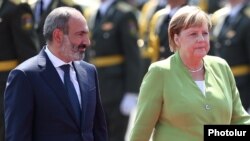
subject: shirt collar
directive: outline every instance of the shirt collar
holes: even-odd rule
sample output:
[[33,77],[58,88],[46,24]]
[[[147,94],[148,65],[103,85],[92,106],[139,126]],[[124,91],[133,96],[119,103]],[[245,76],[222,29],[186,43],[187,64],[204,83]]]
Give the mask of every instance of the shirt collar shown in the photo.
[[171,9],[170,5],[167,5],[166,8],[166,14],[167,12],[169,16],[172,17],[177,11],[181,6],[176,7]]
[[46,10],[49,5],[52,1],[53,0],[43,0],[43,10]]
[[100,9],[99,9],[102,15],[104,15],[105,14],[107,10],[114,1],[115,0],[107,0],[103,2],[102,2],[100,6]]
[[236,5],[233,7],[231,7],[231,9],[230,14],[229,12],[230,17],[235,17],[239,12],[243,6],[242,2],[241,4]]
[[57,57],[49,50],[47,46],[46,45],[45,51],[47,54],[52,63],[55,68],[59,67],[65,64],[69,64],[72,65],[72,62],[66,63]]

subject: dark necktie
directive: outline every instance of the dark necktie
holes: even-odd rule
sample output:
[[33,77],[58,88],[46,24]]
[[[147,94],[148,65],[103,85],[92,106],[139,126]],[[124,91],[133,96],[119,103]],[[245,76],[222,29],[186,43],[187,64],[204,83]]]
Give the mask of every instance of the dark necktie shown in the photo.
[[99,9],[96,15],[95,24],[96,26],[100,24],[102,20],[102,15]]
[[69,74],[70,65],[68,64],[64,64],[66,65],[62,65],[60,68],[64,71],[64,84],[67,90],[68,95],[71,103],[75,112],[78,117],[79,118],[80,118],[81,112],[80,105],[77,95],[76,91],[72,82],[70,79],[70,72]]
[[171,17],[169,13],[168,15],[166,15],[164,22],[165,23],[168,25],[171,19]]
[[232,21],[231,20],[230,15],[227,15],[225,18],[224,22],[220,31],[220,36],[223,36],[224,37],[228,31],[230,27]]
[[227,15],[224,21],[223,25],[223,29],[224,29],[228,28],[232,21],[231,22],[232,18],[229,16],[231,15]]
[[40,0],[40,8],[39,6],[40,12],[39,10],[40,16],[43,14],[43,4],[44,6],[43,0]]

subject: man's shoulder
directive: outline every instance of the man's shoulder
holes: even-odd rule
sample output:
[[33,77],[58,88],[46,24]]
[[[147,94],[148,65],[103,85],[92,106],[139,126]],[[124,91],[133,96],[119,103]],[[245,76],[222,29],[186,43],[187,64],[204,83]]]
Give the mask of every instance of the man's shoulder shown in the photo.
[[19,4],[23,3],[22,0],[9,0],[9,2],[15,5],[19,5]]
[[85,68],[95,69],[95,66],[92,64],[83,60],[79,61],[74,61],[74,63],[79,65]]
[[127,3],[122,1],[118,1],[116,4],[112,5],[114,7],[115,11],[116,12],[122,15],[125,15],[129,13],[132,13],[136,15],[138,12],[139,11],[132,6]]
[[168,15],[170,10],[169,11],[169,7],[167,7],[162,9],[161,9],[157,11],[156,11],[154,15],[156,15],[162,17],[160,16],[164,16]]
[[161,9],[154,13],[152,17],[151,23],[156,26],[160,26],[161,25],[156,23],[163,22],[163,20],[169,13],[167,9],[168,8],[164,8],[162,9]]
[[124,2],[120,1],[121,2],[117,2],[117,4],[115,6],[118,10],[124,12],[128,12],[133,10],[133,7],[130,5]]
[[228,6],[224,6],[226,7],[223,7],[219,9],[212,14],[211,13],[211,18],[213,25],[217,25],[220,20],[223,19],[225,18],[223,17],[227,17],[226,16],[230,11],[230,7]]
[[250,3],[246,5],[243,10],[243,14],[249,19],[250,19]]
[[24,71],[29,71],[36,70],[38,67],[38,63],[39,61],[37,56],[34,56],[30,58],[19,64],[15,69],[18,69]]

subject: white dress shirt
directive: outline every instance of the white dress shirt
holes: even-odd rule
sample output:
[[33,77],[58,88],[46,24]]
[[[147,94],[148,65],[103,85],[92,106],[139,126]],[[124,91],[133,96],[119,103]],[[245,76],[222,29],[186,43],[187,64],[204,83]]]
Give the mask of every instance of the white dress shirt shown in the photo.
[[203,80],[201,81],[195,81],[195,82],[201,91],[204,96],[206,96],[205,89],[206,89],[205,86],[205,81]]
[[79,84],[77,80],[76,73],[72,64],[72,62],[66,63],[63,61],[59,59],[59,58],[52,54],[52,53],[46,46],[45,52],[47,53],[48,57],[52,63],[59,75],[63,83],[64,83],[64,73],[62,69],[59,67],[66,64],[70,64],[70,78],[75,88],[77,95],[80,105],[81,108],[81,97]]
[[100,5],[99,9],[102,16],[105,15],[105,14],[110,6],[114,1],[115,0],[107,0],[103,2],[100,4]]
[[244,5],[241,3],[237,5],[236,4],[233,8],[232,6],[229,14],[230,15],[230,19],[236,18],[234,17],[237,15]]
[[51,2],[52,2],[52,0],[38,0],[36,3],[35,10],[35,14],[34,12],[35,17],[35,21],[38,23],[40,21],[41,17],[40,15],[42,14],[40,13],[41,11],[41,1],[43,2],[43,8],[42,6],[43,11],[47,11],[46,10]]

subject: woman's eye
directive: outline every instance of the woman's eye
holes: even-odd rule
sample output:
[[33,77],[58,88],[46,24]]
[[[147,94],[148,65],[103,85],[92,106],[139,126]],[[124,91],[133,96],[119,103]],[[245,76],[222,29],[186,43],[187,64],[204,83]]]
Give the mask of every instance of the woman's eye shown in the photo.
[[194,36],[198,35],[196,34],[198,33],[192,33],[189,35]]
[[207,32],[205,32],[201,34],[205,35],[208,35],[210,33]]

